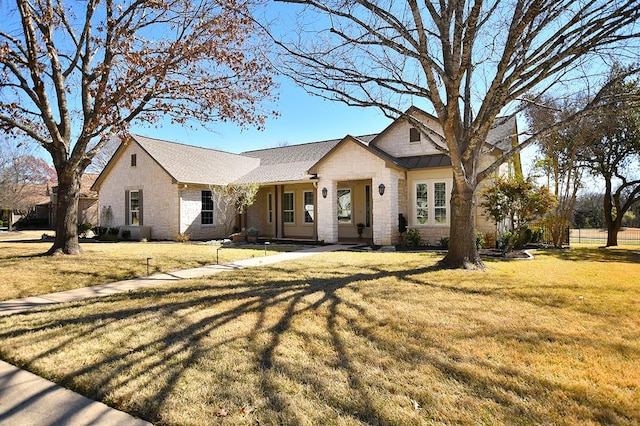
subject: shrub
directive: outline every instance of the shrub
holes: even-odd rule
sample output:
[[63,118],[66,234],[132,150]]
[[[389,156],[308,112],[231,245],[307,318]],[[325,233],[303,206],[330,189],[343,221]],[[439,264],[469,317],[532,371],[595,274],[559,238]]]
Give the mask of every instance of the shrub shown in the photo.
[[78,234],[82,236],[86,236],[87,231],[91,230],[92,228],[92,224],[87,222],[88,223],[82,223],[77,225],[78,233]]
[[127,229],[125,230],[123,230],[122,233],[121,238],[126,241],[131,239],[131,231]]
[[481,232],[477,232],[476,235],[476,248],[479,250],[483,248],[485,241],[485,237],[483,233]]
[[119,228],[117,227],[112,227],[114,228],[109,228],[108,233],[109,235],[116,236],[119,234]]
[[445,249],[448,249],[449,245],[449,237],[442,237],[440,240],[440,246]]
[[414,246],[418,246],[422,245],[422,239],[421,234],[419,230],[414,228],[415,229],[408,229],[407,234],[407,240],[410,245]]
[[176,241],[181,242],[185,242],[190,240],[190,235],[188,234],[184,234],[180,233],[182,234],[178,234],[175,238]]

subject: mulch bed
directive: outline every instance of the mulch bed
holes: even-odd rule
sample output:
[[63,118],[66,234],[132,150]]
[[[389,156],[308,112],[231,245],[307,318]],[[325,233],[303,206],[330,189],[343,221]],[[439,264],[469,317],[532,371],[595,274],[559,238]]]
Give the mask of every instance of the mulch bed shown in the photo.
[[[507,259],[527,259],[531,257],[523,250],[513,250],[509,252],[505,253],[498,249],[486,249],[486,248],[479,251],[481,256],[485,257]],[[403,252],[435,251],[446,251],[442,247],[438,246],[426,246],[410,247],[406,245],[396,245],[396,251]]]

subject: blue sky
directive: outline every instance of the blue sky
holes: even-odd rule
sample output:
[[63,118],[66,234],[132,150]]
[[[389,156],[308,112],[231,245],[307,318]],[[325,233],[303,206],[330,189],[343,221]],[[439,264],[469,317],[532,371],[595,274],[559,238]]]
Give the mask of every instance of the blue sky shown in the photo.
[[180,125],[167,124],[158,128],[136,126],[131,129],[131,133],[167,140],[237,153],[250,150],[280,146],[342,138],[348,134],[355,136],[380,132],[392,122],[377,109],[350,107],[340,102],[330,101],[311,95],[290,81],[280,78],[279,99],[271,108],[279,112],[280,117],[268,119],[264,130],[259,131],[254,128],[244,129],[234,123],[209,123],[210,131],[198,126],[191,128]]

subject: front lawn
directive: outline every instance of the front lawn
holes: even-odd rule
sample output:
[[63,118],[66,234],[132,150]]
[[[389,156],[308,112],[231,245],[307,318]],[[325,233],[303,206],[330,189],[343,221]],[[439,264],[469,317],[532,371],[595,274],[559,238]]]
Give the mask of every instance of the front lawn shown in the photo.
[[[150,243],[128,242],[109,243],[91,242],[81,244],[83,254],[76,256],[42,256],[52,245],[51,241],[10,242],[0,240],[0,301],[67,290],[139,277],[147,275],[147,258],[149,258],[149,273],[166,272],[203,266],[209,264],[215,264],[217,260],[221,263],[265,255],[264,247],[257,245],[248,245],[241,248],[223,248],[218,251],[219,245],[212,245],[193,243],[154,242]],[[275,244],[269,246],[268,254],[292,250],[300,247],[280,246]]]
[[378,424],[414,425],[425,424],[638,424],[640,420],[640,254],[635,249],[580,249],[536,253],[534,261],[487,261],[487,272],[444,271],[433,268],[440,256],[432,253],[326,253],[292,262],[222,274],[206,279],[198,279],[0,318],[0,357],[89,396],[160,425],[249,424],[328,424],[351,425]]

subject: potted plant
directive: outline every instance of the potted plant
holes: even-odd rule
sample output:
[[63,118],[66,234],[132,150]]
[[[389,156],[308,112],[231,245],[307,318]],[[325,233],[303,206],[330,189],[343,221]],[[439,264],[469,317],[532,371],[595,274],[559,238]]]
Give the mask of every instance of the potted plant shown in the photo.
[[365,226],[365,224],[363,223],[357,223],[356,225],[358,233],[359,236],[361,237],[363,233]]

